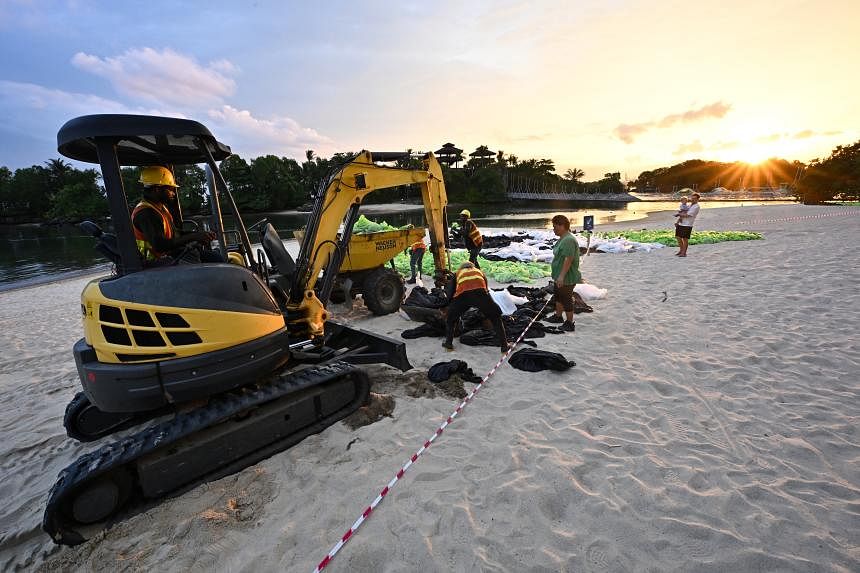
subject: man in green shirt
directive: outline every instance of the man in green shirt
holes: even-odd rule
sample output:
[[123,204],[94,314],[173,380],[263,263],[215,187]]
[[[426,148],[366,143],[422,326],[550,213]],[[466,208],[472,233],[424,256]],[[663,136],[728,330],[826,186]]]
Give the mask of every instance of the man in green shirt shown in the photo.
[[579,270],[580,252],[578,242],[570,231],[570,221],[565,215],[557,215],[552,219],[553,231],[559,239],[553,248],[553,259],[551,265],[551,271],[555,286],[554,300],[555,304],[555,314],[545,321],[552,323],[562,323],[561,330],[568,332],[575,332],[573,292],[575,285],[581,281],[581,274]]

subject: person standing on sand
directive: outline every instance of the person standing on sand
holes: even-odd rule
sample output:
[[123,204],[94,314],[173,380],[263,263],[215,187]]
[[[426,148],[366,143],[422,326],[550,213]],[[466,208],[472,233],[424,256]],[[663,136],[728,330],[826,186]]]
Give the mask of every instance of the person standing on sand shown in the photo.
[[469,260],[476,268],[480,269],[477,257],[482,248],[483,240],[482,236],[475,223],[471,218],[471,212],[467,209],[463,209],[460,213],[460,226],[463,239],[467,250],[469,254]]
[[681,213],[679,217],[679,221],[676,227],[676,231],[675,235],[678,241],[679,247],[679,252],[675,255],[681,257],[686,257],[690,237],[695,219],[700,210],[700,206],[698,202],[700,197],[698,193],[693,193],[690,198],[691,202],[689,209],[685,213]]
[[553,231],[559,239],[553,248],[553,259],[551,265],[551,271],[554,282],[554,288],[555,314],[544,321],[551,323],[561,323],[561,331],[570,332],[575,331],[573,289],[581,280],[581,274],[579,270],[580,252],[579,243],[570,231],[570,221],[565,215],[557,215],[552,218]]

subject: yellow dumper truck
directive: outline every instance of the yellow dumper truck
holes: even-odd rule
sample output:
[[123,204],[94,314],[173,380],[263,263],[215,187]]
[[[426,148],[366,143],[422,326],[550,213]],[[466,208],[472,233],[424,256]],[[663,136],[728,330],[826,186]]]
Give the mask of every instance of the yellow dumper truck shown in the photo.
[[[359,234],[353,234],[350,239],[339,271],[329,298],[333,303],[341,303],[352,300],[357,294],[361,294],[367,308],[376,315],[384,315],[398,310],[403,299],[405,290],[403,279],[397,271],[386,266],[397,254],[402,252],[410,245],[424,238],[426,230],[423,226],[405,229]],[[297,240],[303,241],[304,231],[295,231]]]

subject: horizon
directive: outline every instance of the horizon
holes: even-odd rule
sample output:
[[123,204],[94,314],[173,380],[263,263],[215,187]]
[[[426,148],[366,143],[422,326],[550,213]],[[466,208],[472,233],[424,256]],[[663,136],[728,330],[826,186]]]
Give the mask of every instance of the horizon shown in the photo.
[[0,70],[0,164],[14,170],[56,158],[56,132],[67,119],[93,113],[139,113],[194,118],[246,160],[268,154],[302,160],[308,148],[324,158],[345,150],[410,148],[434,151],[450,140],[467,153],[481,145],[524,159],[552,159],[559,175],[578,167],[590,182],[614,171],[631,180],[646,171],[692,160],[757,163],[772,157],[806,163],[860,139],[860,112],[846,95],[857,92],[858,79],[849,73],[860,44],[851,24],[860,19],[860,4],[846,0],[783,2],[777,12],[769,2],[710,1],[687,5],[637,0],[525,5],[519,2],[388,6],[384,3],[342,7],[259,2],[249,9],[215,4],[204,13],[188,12],[171,3],[147,2],[145,13],[161,15],[142,21],[140,7],[130,4],[105,9],[89,1],[37,3],[13,1],[0,5],[0,47],[9,55]]

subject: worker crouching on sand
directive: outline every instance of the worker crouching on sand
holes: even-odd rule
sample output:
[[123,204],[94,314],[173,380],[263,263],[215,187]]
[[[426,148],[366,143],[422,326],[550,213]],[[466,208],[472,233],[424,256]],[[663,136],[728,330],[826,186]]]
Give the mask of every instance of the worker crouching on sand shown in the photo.
[[481,313],[491,321],[493,327],[502,352],[506,352],[509,347],[501,318],[502,312],[489,293],[486,275],[471,262],[463,262],[456,273],[447,284],[446,291],[450,303],[447,309],[446,326],[446,338],[442,344],[446,349],[453,350],[453,334],[456,323],[465,312],[473,307],[477,308]]
[[581,275],[579,269],[580,254],[578,242],[570,231],[570,221],[565,215],[557,215],[552,219],[553,231],[559,239],[553,248],[553,259],[551,265],[551,271],[555,287],[554,292],[555,314],[545,321],[551,323],[562,323],[561,330],[568,332],[575,332],[573,290],[575,285],[581,281]]

